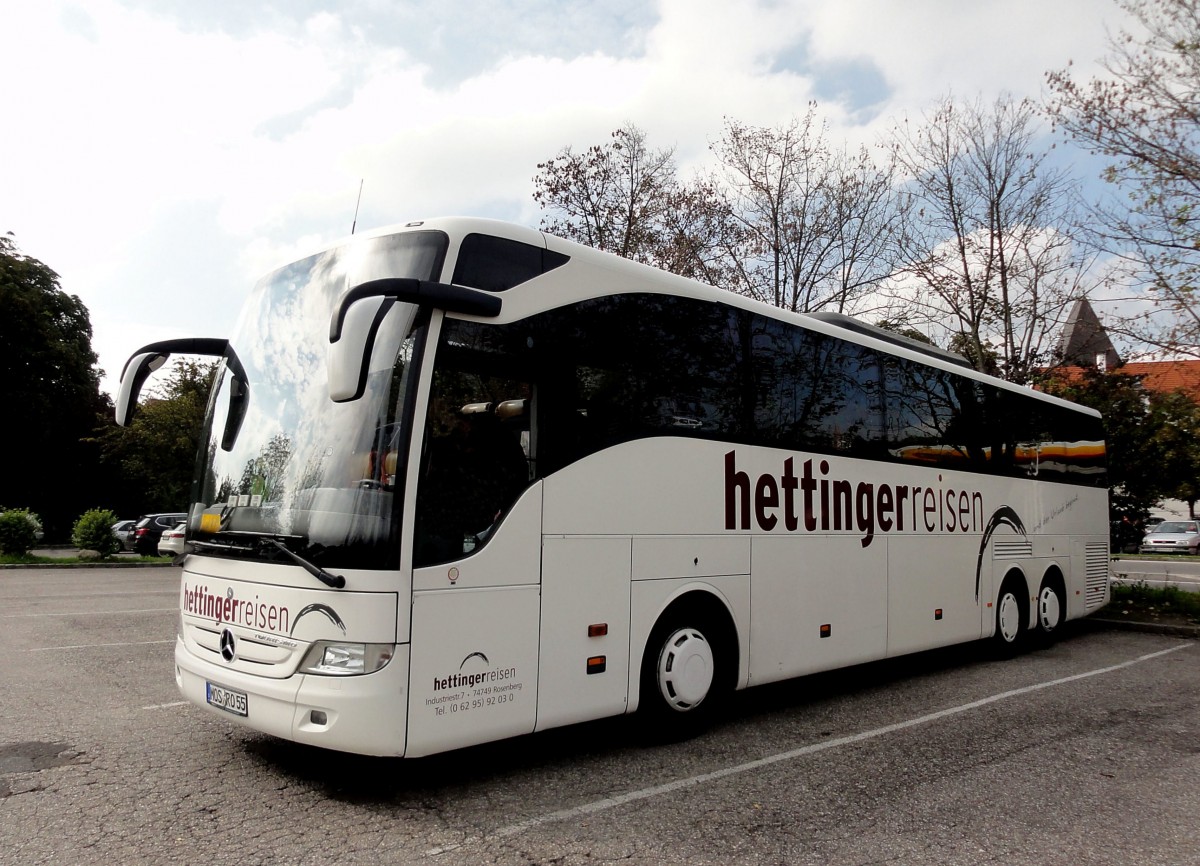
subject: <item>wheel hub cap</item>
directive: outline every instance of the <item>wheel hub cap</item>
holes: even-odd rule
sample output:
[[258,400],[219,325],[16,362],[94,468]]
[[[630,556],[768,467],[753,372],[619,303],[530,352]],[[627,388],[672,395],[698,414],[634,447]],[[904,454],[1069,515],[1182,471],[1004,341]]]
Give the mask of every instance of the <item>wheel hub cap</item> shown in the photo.
[[679,712],[685,712],[694,708],[706,697],[712,685],[714,670],[714,659],[711,646],[701,633],[694,629],[688,628],[675,631],[667,641],[660,656],[658,667],[658,681],[661,692],[668,705]]
[[1020,620],[1020,606],[1015,596],[1007,592],[1000,600],[999,604],[998,627],[1004,642],[1009,643],[1015,640],[1019,633],[1021,625]]
[[1061,616],[1061,609],[1058,594],[1050,587],[1045,587],[1039,595],[1039,621],[1042,628],[1046,631],[1051,631],[1058,626]]

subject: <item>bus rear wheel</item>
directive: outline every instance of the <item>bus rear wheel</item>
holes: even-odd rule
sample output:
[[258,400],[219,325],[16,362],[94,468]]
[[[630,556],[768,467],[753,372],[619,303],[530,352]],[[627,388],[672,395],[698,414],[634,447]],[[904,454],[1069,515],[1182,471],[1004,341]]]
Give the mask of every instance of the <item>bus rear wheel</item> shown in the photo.
[[1037,597],[1037,618],[1039,635],[1048,642],[1058,635],[1065,618],[1064,591],[1056,579],[1049,577],[1043,581]]

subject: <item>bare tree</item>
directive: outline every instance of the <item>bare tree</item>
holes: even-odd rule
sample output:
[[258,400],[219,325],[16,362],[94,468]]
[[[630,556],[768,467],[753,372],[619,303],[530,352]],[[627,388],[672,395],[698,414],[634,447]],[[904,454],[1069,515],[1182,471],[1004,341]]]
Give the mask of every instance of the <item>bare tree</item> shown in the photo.
[[848,312],[876,281],[890,272],[892,240],[896,226],[891,168],[878,169],[865,150],[853,156],[830,146],[824,124],[817,121],[816,106],[811,104],[805,116],[775,128],[752,127],[727,119],[722,139],[711,147],[722,165],[722,179],[732,217],[743,226],[741,248],[735,252],[738,282],[730,288],[784,308],[804,312],[822,310]]
[[652,150],[643,131],[629,124],[613,133],[611,141],[577,153],[567,146],[554,159],[538,165],[533,196],[546,213],[541,227],[573,240],[796,311],[831,310],[850,313],[893,268],[898,220],[892,166],[878,167],[865,149],[853,154],[832,148],[812,106],[806,116],[776,129],[756,128],[728,120],[723,138],[711,147],[720,160],[720,171],[684,182],[678,179],[671,149]]
[[698,177],[694,181],[677,187],[670,195],[664,212],[661,242],[655,252],[653,264],[666,270],[712,285],[730,289],[746,284],[746,277],[743,268],[749,235],[742,223],[735,218],[729,201],[719,181],[711,177]]
[[1156,347],[1200,357],[1200,307],[1195,286],[1200,270],[1200,6],[1197,0],[1120,0],[1119,5],[1144,28],[1137,36],[1123,30],[1109,40],[1109,54],[1101,63],[1106,74],[1082,84],[1072,79],[1069,68],[1046,74],[1052,94],[1045,109],[1055,122],[1085,148],[1112,159],[1103,175],[1122,195],[1108,198],[1094,207],[1093,222],[1109,250],[1124,257],[1135,291],[1129,299],[1155,300],[1158,313],[1105,321],[1110,331],[1123,332]]
[[835,212],[833,221],[836,231],[832,249],[834,266],[829,279],[835,312],[849,313],[848,305],[854,301],[858,315],[866,312],[858,302],[876,289],[894,270],[899,256],[898,243],[904,216],[904,205],[896,190],[897,176],[895,160],[890,160],[880,167],[865,148],[854,154],[845,154],[836,171],[837,188],[831,202]]
[[958,348],[982,371],[996,372],[1013,381],[1027,383],[1036,368],[1050,363],[1053,345],[1070,304],[1089,290],[1085,279],[1092,261],[1084,254],[1073,230],[1075,181],[1047,163],[1047,152],[1034,150],[1035,116],[1033,105],[1003,97],[990,106],[961,104],[946,96],[917,124],[899,123],[892,138],[896,160],[909,179],[902,193],[908,204],[902,240],[904,263],[895,282],[909,307],[907,321],[943,332],[938,342]]
[[662,243],[663,219],[677,185],[673,148],[653,150],[647,146],[645,133],[634,125],[628,124],[612,133],[610,141],[576,154],[568,145],[549,161],[538,164],[533,197],[548,215],[542,221],[542,227],[551,233],[638,261],[653,262]]

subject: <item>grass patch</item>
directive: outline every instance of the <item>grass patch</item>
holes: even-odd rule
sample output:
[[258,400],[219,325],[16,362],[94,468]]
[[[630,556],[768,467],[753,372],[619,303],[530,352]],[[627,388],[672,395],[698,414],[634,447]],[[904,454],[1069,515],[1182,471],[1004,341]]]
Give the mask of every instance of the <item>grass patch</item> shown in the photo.
[[1108,610],[1121,615],[1148,617],[1157,620],[1177,620],[1200,624],[1200,593],[1188,592],[1175,587],[1153,587],[1140,582],[1131,584],[1117,583],[1111,584],[1111,601]]
[[0,554],[0,565],[68,565],[86,563],[90,564],[105,563],[138,563],[171,564],[171,557],[114,555],[104,560],[84,560],[77,556],[39,556],[30,554],[20,555]]

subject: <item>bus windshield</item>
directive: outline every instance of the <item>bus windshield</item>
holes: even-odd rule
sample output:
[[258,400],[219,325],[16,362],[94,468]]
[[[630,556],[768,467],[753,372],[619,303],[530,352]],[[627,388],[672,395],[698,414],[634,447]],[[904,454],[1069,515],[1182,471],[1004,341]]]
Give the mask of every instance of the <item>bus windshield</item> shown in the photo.
[[242,314],[231,343],[245,371],[244,382],[222,360],[207,413],[188,532],[197,549],[212,555],[280,559],[279,543],[322,568],[395,568],[399,560],[396,482],[403,479],[403,454],[408,435],[404,419],[405,400],[415,375],[414,350],[423,335],[423,318],[415,305],[384,302],[362,399],[340,404],[330,400],[326,370],[330,316],[340,296],[351,286],[383,277],[435,279],[440,273],[447,245],[444,233],[429,231],[362,239],[287,266],[260,280]]

